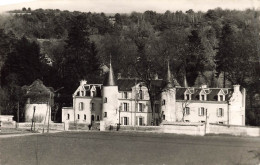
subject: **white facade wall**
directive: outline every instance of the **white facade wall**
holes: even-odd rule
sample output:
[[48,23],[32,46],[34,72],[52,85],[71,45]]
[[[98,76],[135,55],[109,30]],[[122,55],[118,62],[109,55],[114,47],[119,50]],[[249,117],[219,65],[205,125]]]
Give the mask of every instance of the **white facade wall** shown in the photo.
[[176,121],[176,112],[175,114],[176,108],[175,104],[176,102],[176,89],[174,88],[172,89],[166,89],[166,90],[162,92],[161,97],[161,112],[162,110],[164,117],[165,115],[165,119],[163,120],[172,122]]
[[[119,109],[118,98],[118,86],[103,86],[102,95],[102,103],[103,101],[102,110],[102,120],[104,120],[107,126],[108,125],[117,125],[115,124],[119,123],[119,118],[118,113]],[[105,115],[106,113],[106,117]]]
[[[230,99],[229,105],[230,113],[231,118],[230,119],[230,123],[228,124],[235,125],[245,125],[245,97],[240,91],[240,86],[238,85],[234,85],[234,91],[231,98]],[[243,88],[243,92],[245,96],[245,91]]]
[[74,122],[74,114],[73,107],[63,107],[62,110],[62,123],[67,122]]
[[[187,106],[185,106],[190,108],[190,114],[188,115],[185,114],[184,117],[184,121],[193,122],[205,122],[206,120],[206,110],[207,112],[207,117],[208,115],[207,122],[212,123],[216,123],[223,122],[223,124],[227,124],[228,122],[228,104],[224,102],[206,101],[205,102],[201,101],[195,101],[197,102],[192,101],[188,101]],[[185,101],[177,100],[176,103],[176,107],[177,121],[181,121],[183,116],[183,105]],[[205,109],[204,114],[205,115],[199,115],[199,109],[203,107]],[[223,116],[218,116],[218,112],[219,108],[222,108],[223,110]]]
[[[75,96],[73,100],[73,108],[75,112],[74,113],[75,116],[74,117],[73,122],[75,119],[75,122],[80,123],[91,124],[91,112],[90,110],[91,106],[91,102],[92,98],[91,97],[87,97]],[[83,103],[83,107],[81,109],[80,104],[81,104]],[[86,115],[86,119],[85,117]]]
[[47,104],[26,104],[25,107],[25,121],[27,122],[31,122],[33,117],[34,107],[35,109],[35,114],[34,116],[35,122],[41,123],[46,122],[48,122],[49,116],[51,122],[51,118],[50,114],[51,110],[49,105]]

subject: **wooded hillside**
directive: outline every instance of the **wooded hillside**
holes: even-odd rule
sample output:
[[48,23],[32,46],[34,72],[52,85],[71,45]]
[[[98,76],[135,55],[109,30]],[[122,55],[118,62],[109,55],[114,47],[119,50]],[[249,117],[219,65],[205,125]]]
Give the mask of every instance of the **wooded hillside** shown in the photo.
[[[194,10],[159,13],[152,11],[147,11],[143,13],[117,14],[108,16],[103,13],[86,13],[75,11],[46,10],[40,9],[34,10],[24,8],[0,16],[0,74],[1,82],[0,95],[1,103],[0,107],[2,114],[16,114],[17,103],[22,97],[21,86],[30,85],[35,79],[41,79],[45,85],[56,89],[64,87],[57,102],[58,106],[70,105],[71,95],[79,84],[79,80],[85,79],[90,83],[102,83],[103,79],[102,66],[107,65],[111,54],[113,67],[116,74],[121,73],[121,77],[138,77],[143,70],[150,77],[157,73],[161,79],[166,75],[167,64],[168,58],[172,72],[179,83],[183,85],[183,77],[186,75],[189,86],[197,86],[205,83],[210,87],[229,87],[233,84],[239,84],[247,89],[247,124],[254,125],[260,125],[260,107],[259,103],[260,87],[260,41],[260,11],[250,10],[241,11],[233,10],[223,10],[219,8],[205,12],[194,12]],[[147,73],[147,66],[151,66]]]

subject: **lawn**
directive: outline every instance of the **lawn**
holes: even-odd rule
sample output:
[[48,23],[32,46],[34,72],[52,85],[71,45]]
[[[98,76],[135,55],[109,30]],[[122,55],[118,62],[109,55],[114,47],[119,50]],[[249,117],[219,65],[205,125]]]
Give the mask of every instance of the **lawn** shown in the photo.
[[30,136],[7,138],[0,139],[0,155],[1,165],[31,165],[73,165],[96,164],[188,164],[238,164],[256,164],[260,163],[259,158],[254,156],[260,153],[260,138],[233,137],[227,136],[209,136],[201,137],[181,135],[166,134],[144,133],[109,132],[68,132],[66,133],[59,133]]

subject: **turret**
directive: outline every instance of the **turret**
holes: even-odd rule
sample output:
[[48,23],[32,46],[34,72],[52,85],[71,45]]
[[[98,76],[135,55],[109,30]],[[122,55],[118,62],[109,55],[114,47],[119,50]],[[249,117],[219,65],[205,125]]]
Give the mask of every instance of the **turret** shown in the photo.
[[119,117],[118,98],[118,87],[116,84],[116,82],[113,71],[111,61],[110,62],[110,66],[109,71],[103,85],[102,95],[102,99],[103,103],[102,104],[102,120],[105,121],[105,125],[107,126],[112,125],[119,123]]
[[166,80],[166,84],[161,94],[161,105],[162,119],[169,122],[175,122],[176,120],[175,110],[176,94],[176,90],[173,86],[172,81],[172,75],[170,69],[169,63],[168,61],[168,66]]

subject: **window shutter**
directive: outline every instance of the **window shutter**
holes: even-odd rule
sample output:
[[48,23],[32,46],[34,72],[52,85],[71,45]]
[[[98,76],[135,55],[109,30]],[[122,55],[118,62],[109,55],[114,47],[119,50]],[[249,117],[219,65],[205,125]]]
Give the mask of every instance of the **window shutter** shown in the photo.
[[141,124],[145,125],[144,118],[145,117],[142,117],[142,121],[143,123]]
[[127,103],[127,111],[129,111],[129,103]]
[[121,93],[121,98],[124,98],[124,92]]
[[127,117],[127,125],[129,125],[130,121],[129,122],[129,117]]
[[222,107],[222,115],[224,118],[224,109]]
[[123,103],[120,103],[120,106],[119,111],[122,111],[123,109]]
[[138,124],[138,117],[136,117],[136,122],[135,120],[136,127]]
[[120,124],[123,125],[123,117],[121,117]]
[[135,111],[138,112],[139,110],[138,103],[136,103],[135,106]]
[[200,113],[201,108],[199,108],[198,111],[198,115],[201,116],[201,111]]
[[217,117],[219,117],[219,109],[217,107]]

